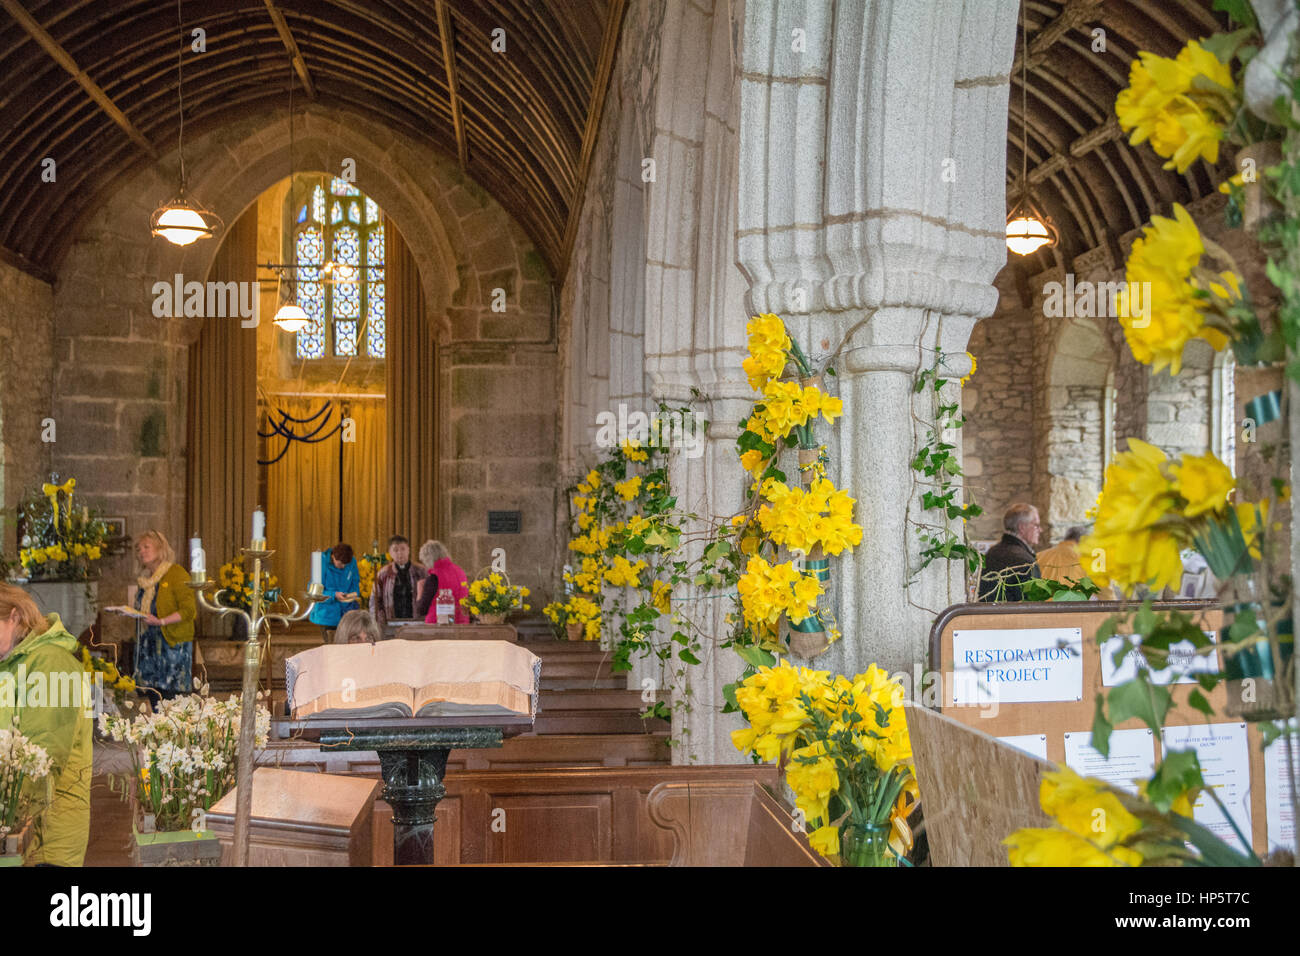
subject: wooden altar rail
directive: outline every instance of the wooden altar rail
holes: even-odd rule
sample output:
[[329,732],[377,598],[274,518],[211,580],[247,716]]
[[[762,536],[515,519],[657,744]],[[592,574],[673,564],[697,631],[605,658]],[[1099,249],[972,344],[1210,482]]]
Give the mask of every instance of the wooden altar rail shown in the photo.
[[[774,766],[737,765],[510,771],[460,771],[446,776],[447,795],[438,806],[434,840],[436,864],[664,863],[671,860],[678,865],[818,865],[822,862],[792,825],[793,818],[781,802],[762,789],[778,781]],[[374,865],[391,865],[391,810],[381,798],[375,804]]]

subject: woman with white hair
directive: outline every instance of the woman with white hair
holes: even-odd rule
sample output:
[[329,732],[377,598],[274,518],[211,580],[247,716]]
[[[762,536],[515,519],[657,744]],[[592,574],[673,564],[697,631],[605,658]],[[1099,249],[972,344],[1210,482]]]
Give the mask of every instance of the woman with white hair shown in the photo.
[[445,545],[436,540],[428,540],[420,547],[418,559],[428,570],[428,576],[421,584],[416,607],[416,617],[424,619],[426,623],[438,624],[436,597],[440,589],[448,589],[452,592],[455,608],[454,624],[469,624],[468,613],[460,601],[468,595],[467,576],[463,569],[453,562]]

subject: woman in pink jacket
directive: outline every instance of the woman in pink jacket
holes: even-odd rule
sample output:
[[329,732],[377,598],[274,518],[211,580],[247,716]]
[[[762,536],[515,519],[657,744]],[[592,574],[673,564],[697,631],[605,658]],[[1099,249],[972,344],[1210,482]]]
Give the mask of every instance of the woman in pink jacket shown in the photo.
[[437,623],[436,595],[439,588],[451,589],[455,606],[454,623],[469,624],[469,614],[460,602],[469,593],[466,572],[453,562],[445,545],[435,540],[429,540],[421,546],[418,556],[420,563],[429,569],[428,576],[422,583],[416,606],[416,617],[423,617],[426,623]]

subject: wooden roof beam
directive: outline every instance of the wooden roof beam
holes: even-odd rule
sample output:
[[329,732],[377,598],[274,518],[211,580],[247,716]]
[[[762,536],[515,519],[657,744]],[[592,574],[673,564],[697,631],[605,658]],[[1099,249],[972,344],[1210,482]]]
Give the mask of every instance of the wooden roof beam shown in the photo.
[[435,0],[442,52],[448,86],[457,151],[461,171],[466,173],[468,164],[467,143],[465,128],[459,93],[458,78],[455,61],[451,19],[445,0]]
[[309,98],[314,101],[316,97],[316,89],[302,54],[290,30],[285,16],[276,6],[273,0],[263,0],[272,21],[290,57],[294,69],[298,75]]
[[[1029,44],[1029,57],[1028,68],[1033,71],[1044,61],[1050,48],[1069,32],[1092,19],[1096,14],[1096,9],[1103,0],[1068,0],[1059,15],[1036,32]],[[1019,51],[1014,59],[1011,71],[1012,75],[1018,75],[1021,69],[1021,55]]]
[[103,111],[142,149],[153,159],[159,159],[156,150],[97,83],[77,64],[75,60],[28,12],[17,0],[0,0],[0,4],[27,33],[61,66],[65,69]]
[[567,222],[563,236],[556,279],[561,285],[565,279],[583,205],[585,191],[604,103],[612,76],[622,23],[626,9],[626,0],[611,0],[585,124],[575,189],[569,203]]

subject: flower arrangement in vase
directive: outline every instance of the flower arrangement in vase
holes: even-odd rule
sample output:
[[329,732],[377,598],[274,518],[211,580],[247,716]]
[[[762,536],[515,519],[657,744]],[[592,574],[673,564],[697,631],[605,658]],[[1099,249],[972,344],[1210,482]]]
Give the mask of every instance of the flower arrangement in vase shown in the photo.
[[51,771],[51,760],[46,750],[23,735],[17,728],[17,717],[13,729],[0,729],[0,865],[20,865],[30,835],[33,812],[42,802],[38,795]]
[[762,761],[776,761],[785,768],[785,780],[796,796],[796,807],[808,829],[810,843],[817,852],[846,866],[896,866],[912,847],[912,834],[906,819],[918,799],[910,741],[903,712],[904,688],[875,665],[853,678],[798,667],[779,659],[775,667],[762,666],[736,688],[735,698],[750,727],[732,732],[733,745]]
[[[221,854],[215,836],[206,829],[206,811],[236,785],[242,699],[237,693],[223,702],[208,695],[207,687],[195,681],[197,693],[161,701],[152,712],[142,707],[133,715],[99,715],[100,732],[112,740],[124,743],[132,768],[129,785],[135,804],[136,852],[143,861],[160,850],[167,863],[177,862],[176,856],[195,857],[215,865]],[[256,710],[255,747],[265,747],[269,735],[270,711],[260,704]],[[174,836],[164,842],[159,834],[186,834],[206,845],[181,852]]]
[[17,509],[20,548],[19,559],[25,575],[31,581],[87,581],[95,575],[97,563],[103,555],[107,531],[101,517],[86,506],[77,509],[73,503],[76,481],[73,477],[60,484],[57,475],[51,475],[51,481],[44,484],[40,493],[33,492],[24,496]]
[[494,571],[469,583],[467,596],[461,599],[461,605],[482,624],[501,624],[508,613],[514,610],[528,610],[530,606],[523,601],[530,593],[528,588],[511,585],[506,574]]
[[386,553],[380,550],[378,540],[373,540],[371,552],[361,555],[358,561],[359,582],[358,591],[362,605],[367,606],[378,573],[388,562],[388,557]]
[[[250,611],[252,602],[252,573],[244,568],[244,558],[240,557],[227,562],[221,566],[218,572],[218,579],[221,589],[216,594],[216,600],[220,605]],[[264,569],[262,577],[262,601],[264,608],[273,604],[280,598],[280,590],[278,578]]]
[[600,639],[602,620],[601,608],[596,602],[580,594],[573,594],[566,601],[549,603],[543,610],[544,615],[572,641],[581,640],[595,641]]

